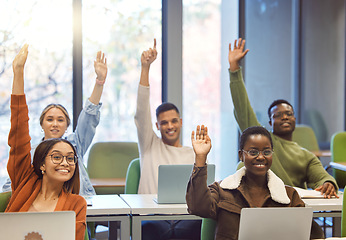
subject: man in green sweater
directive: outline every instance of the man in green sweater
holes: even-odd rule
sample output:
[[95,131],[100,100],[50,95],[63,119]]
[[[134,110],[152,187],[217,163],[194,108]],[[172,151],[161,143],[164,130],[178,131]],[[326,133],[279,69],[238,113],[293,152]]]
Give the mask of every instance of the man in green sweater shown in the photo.
[[[327,198],[334,196],[338,197],[337,194],[338,187],[335,179],[326,172],[318,158],[312,153],[298,145],[297,143],[292,141],[292,134],[295,128],[296,121],[292,105],[285,100],[276,100],[270,106],[268,110],[269,119],[269,123],[272,128],[272,138],[274,147],[273,162],[271,169],[287,185],[306,189],[308,187],[320,191]],[[244,51],[245,40],[240,39],[234,41],[234,50],[231,49],[231,43],[229,46],[229,60],[230,86],[232,98],[234,106],[234,114],[240,129],[242,131],[251,126],[261,126],[250,104],[242,76],[241,69],[238,62],[248,53],[248,49]]]

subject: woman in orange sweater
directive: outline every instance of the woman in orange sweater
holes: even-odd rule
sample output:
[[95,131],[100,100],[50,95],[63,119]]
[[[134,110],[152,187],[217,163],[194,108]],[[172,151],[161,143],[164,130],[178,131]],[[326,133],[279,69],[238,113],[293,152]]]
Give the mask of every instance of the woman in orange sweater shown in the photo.
[[26,102],[24,91],[24,67],[28,53],[28,45],[24,45],[13,61],[13,69],[14,75],[11,100],[11,128],[8,141],[10,148],[10,154],[7,169],[12,182],[12,196],[5,212],[17,212],[36,211],[40,212],[61,211],[75,211],[76,215],[76,240],[80,240],[84,239],[86,224],[86,214],[87,204],[83,197],[78,195],[79,191],[79,176],[78,163],[75,148],[66,140],[58,138],[43,141],[37,147],[34,154],[33,162],[31,165],[31,149],[28,120],[28,108]]

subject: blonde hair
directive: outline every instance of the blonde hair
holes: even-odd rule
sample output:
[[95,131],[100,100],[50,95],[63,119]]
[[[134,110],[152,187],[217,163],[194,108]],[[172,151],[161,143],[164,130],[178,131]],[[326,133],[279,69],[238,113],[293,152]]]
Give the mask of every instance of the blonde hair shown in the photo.
[[40,121],[40,125],[42,126],[44,118],[46,114],[49,110],[53,108],[57,108],[61,110],[65,116],[67,124],[67,128],[69,126],[71,121],[68,113],[66,109],[60,104],[56,104],[52,103],[52,104],[47,105],[43,110],[41,113],[39,120]]

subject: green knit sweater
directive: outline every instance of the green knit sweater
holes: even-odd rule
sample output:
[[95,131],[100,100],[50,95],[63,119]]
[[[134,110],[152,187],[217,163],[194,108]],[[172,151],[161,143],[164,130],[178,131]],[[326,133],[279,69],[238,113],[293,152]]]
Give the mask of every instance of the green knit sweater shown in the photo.
[[[338,190],[338,187],[335,179],[325,171],[319,159],[312,153],[298,145],[296,142],[285,140],[271,133],[274,148],[273,161],[271,169],[279,178],[281,178],[286,185],[303,188],[307,188],[308,187],[314,189],[320,186],[327,181],[332,182]],[[249,101],[245,86],[243,81],[241,69],[234,72],[230,72],[230,86],[232,98],[234,106],[234,115],[241,131],[242,131],[251,126],[260,126],[260,125]]]

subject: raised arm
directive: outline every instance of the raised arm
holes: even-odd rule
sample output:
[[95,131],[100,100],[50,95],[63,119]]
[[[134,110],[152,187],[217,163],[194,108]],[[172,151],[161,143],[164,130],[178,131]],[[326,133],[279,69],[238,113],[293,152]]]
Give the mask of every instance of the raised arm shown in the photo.
[[24,44],[24,45],[14,59],[12,65],[14,75],[12,89],[12,94],[16,95],[20,95],[24,94],[24,67],[27,59],[28,53],[28,44]]
[[149,71],[151,63],[157,58],[156,41],[156,39],[154,39],[154,44],[153,49],[151,48],[149,48],[149,50],[143,52],[141,56],[141,68],[140,85],[145,86],[149,86]]
[[95,85],[92,93],[89,99],[93,104],[98,105],[103,91],[103,87],[106,80],[107,72],[107,60],[104,55],[105,54],[100,51],[98,52],[97,53],[96,59],[94,62],[94,67],[96,75],[97,75]]
[[230,68],[231,71],[233,72],[239,69],[239,61],[243,59],[246,54],[248,53],[249,49],[247,49],[244,51],[245,44],[245,40],[242,40],[240,37],[238,41],[236,39],[234,42],[234,47],[232,51],[231,44],[229,44],[229,53],[228,57]]
[[260,124],[257,119],[256,115],[252,108],[248,97],[243,79],[241,70],[239,66],[239,62],[246,55],[249,50],[248,49],[244,51],[245,41],[240,38],[239,41],[235,40],[233,51],[230,43],[229,48],[229,53],[228,58],[230,66],[229,72],[230,76],[230,84],[231,96],[233,101],[234,109],[234,114],[239,127],[241,131],[242,131],[249,127],[254,126],[259,126]]
[[202,125],[200,128],[199,124],[196,129],[196,138],[195,136],[195,132],[193,131],[192,130],[191,139],[192,144],[195,154],[195,163],[197,167],[201,167],[205,166],[207,158],[207,156],[211,148],[211,140],[209,136],[208,135],[208,130],[206,126]]
[[11,101],[11,127],[8,139],[8,144],[10,147],[10,151],[7,169],[12,182],[12,191],[15,191],[19,185],[33,170],[31,167],[31,159],[30,150],[31,150],[28,119],[29,121],[28,112],[28,106],[27,108],[24,92],[24,68],[28,53],[28,45],[25,44],[14,59],[12,65],[14,74]]

